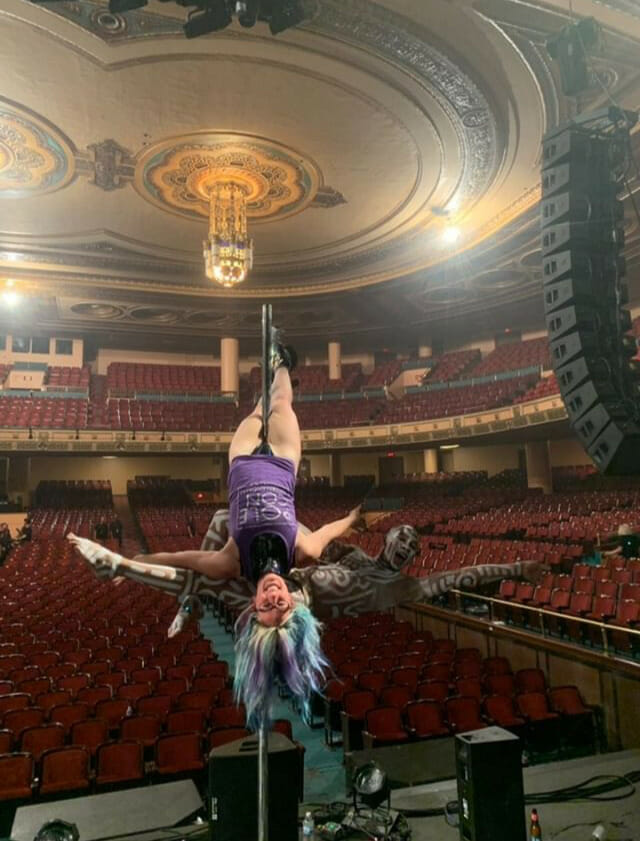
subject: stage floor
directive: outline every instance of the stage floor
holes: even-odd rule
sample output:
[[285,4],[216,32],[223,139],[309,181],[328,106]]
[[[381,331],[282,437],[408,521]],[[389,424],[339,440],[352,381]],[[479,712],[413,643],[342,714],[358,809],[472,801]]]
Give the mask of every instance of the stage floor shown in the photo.
[[[606,803],[583,801],[538,806],[543,837],[547,841],[590,841],[593,830],[601,822],[608,828],[607,841],[640,841],[640,787],[633,795],[625,799]],[[548,791],[580,783],[596,775],[605,774],[619,775],[640,770],[640,750],[630,750],[535,766],[524,770],[525,794]],[[442,807],[445,803],[457,798],[456,780],[449,780],[392,791],[391,806],[398,809],[426,809]],[[459,829],[448,826],[443,817],[409,819],[412,830],[412,841],[458,841]]]

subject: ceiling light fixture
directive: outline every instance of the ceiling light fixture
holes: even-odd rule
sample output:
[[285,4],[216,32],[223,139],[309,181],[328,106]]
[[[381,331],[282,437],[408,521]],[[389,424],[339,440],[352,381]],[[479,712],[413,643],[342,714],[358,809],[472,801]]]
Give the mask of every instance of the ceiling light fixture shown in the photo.
[[208,278],[216,281],[229,289],[244,281],[253,264],[253,240],[248,236],[245,192],[241,186],[234,182],[220,182],[214,184],[210,192],[209,234],[203,245],[203,254],[205,262],[205,271]]
[[452,226],[445,228],[442,234],[442,239],[445,244],[455,244],[459,239],[461,235],[461,232],[459,228]]
[[459,448],[460,445],[458,443],[454,443],[452,444],[448,444],[440,445],[439,448],[441,450],[450,450],[454,449]]

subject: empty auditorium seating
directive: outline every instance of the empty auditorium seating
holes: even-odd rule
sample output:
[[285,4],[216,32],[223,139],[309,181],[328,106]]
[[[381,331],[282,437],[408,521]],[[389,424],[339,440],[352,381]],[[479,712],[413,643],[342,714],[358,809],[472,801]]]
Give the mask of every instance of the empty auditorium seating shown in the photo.
[[540,338],[502,344],[497,347],[474,366],[470,373],[474,377],[521,369],[533,366],[550,367],[549,345],[547,337],[545,336]]
[[191,394],[220,392],[220,368],[212,366],[184,365],[163,365],[132,363],[111,363],[107,370],[107,386],[110,391],[122,394],[144,393]]

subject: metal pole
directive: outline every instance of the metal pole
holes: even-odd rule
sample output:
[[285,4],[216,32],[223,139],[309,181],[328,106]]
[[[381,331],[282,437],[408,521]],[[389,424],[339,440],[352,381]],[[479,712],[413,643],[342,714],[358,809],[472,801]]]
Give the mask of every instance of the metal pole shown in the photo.
[[258,745],[259,749],[258,758],[258,841],[268,841],[269,831],[268,804],[268,733],[265,723],[260,725],[258,732]]
[[261,435],[263,444],[268,443],[268,428],[270,409],[271,365],[272,318],[272,307],[269,303],[262,306],[262,430]]
[[[263,444],[268,444],[268,427],[270,408],[271,366],[272,322],[272,308],[270,304],[263,304],[262,309],[262,428],[261,435]],[[268,732],[264,718],[258,730],[258,841],[268,841],[269,831],[268,802]],[[264,698],[265,714],[268,699]]]

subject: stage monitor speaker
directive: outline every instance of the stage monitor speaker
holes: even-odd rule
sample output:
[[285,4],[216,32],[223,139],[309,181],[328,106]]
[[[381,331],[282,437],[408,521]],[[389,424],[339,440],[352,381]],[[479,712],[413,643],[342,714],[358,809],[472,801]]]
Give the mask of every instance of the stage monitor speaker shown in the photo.
[[190,780],[180,781],[77,798],[67,799],[21,807],[16,812],[10,838],[14,841],[32,841],[40,828],[48,821],[59,819],[77,825],[81,841],[92,841],[118,836],[127,836],[146,831],[168,828],[187,822],[203,807],[203,802],[194,783]]
[[[258,740],[256,735],[212,749],[209,759],[209,816],[212,837],[217,841],[256,841],[258,836],[257,781]],[[278,733],[269,733],[268,791],[269,823],[269,837],[279,841],[298,841],[298,790],[299,759],[296,746],[284,736]]]
[[526,841],[525,812],[520,739],[511,733],[498,727],[489,727],[484,729],[456,735],[456,766],[459,808],[460,841]]

